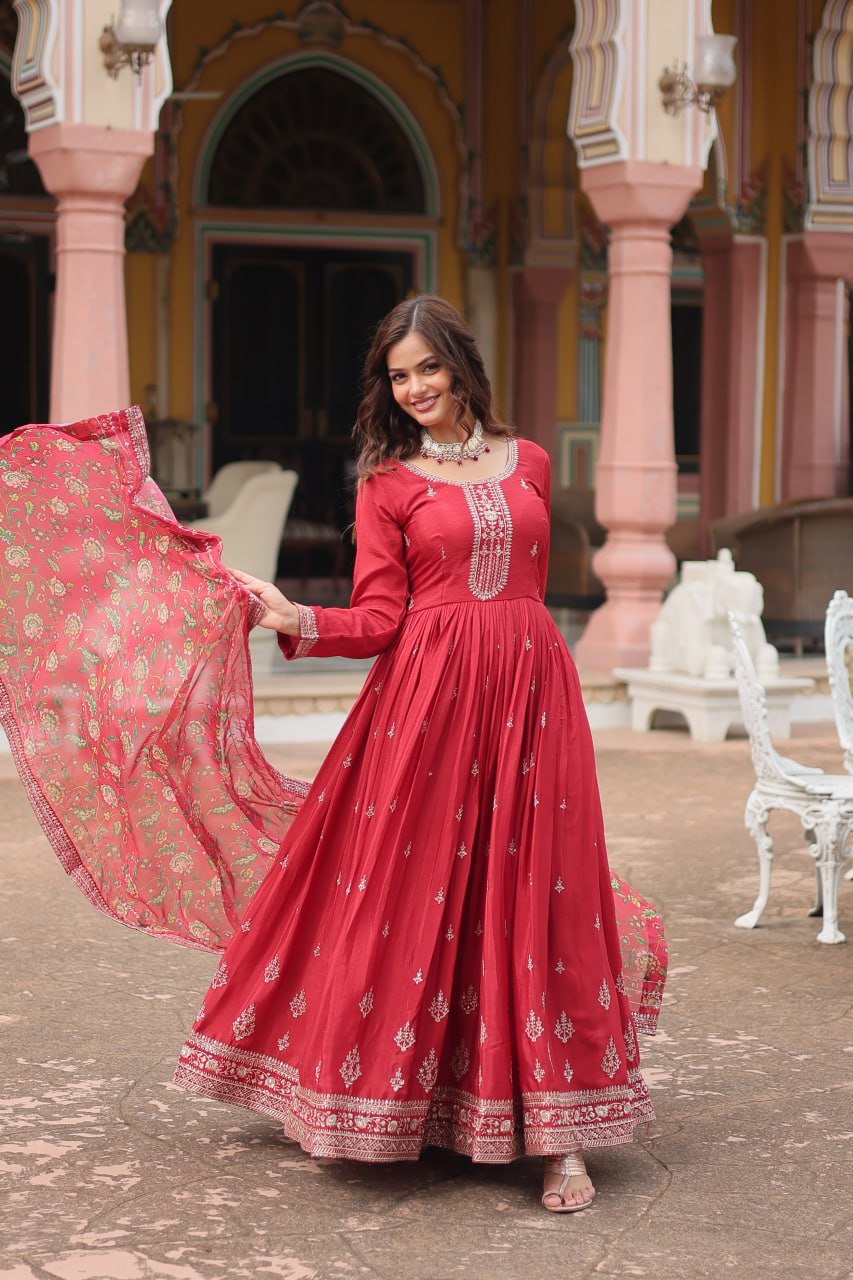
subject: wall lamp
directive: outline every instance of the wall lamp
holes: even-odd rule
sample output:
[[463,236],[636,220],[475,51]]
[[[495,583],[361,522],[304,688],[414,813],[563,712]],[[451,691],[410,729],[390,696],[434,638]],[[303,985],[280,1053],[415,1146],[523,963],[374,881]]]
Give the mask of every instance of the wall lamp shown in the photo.
[[122,67],[129,66],[139,76],[142,70],[152,59],[156,45],[162,33],[162,27],[159,12],[159,0],[121,0],[120,12],[110,25],[105,26],[99,40],[99,46],[103,54],[106,70],[115,79]]
[[666,67],[659,81],[664,110],[670,115],[678,115],[686,106],[694,105],[707,114],[714,109],[736,78],[734,51],[737,41],[734,36],[716,34],[696,37],[696,62],[694,76],[690,75],[686,65]]

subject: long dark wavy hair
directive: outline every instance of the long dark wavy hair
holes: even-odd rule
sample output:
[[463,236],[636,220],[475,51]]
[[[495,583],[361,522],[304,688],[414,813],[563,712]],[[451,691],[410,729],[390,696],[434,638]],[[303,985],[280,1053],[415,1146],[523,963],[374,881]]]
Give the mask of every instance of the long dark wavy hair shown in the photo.
[[496,419],[491,386],[475,338],[459,313],[443,299],[430,295],[418,295],[397,305],[378,325],[364,368],[362,397],[353,431],[358,449],[357,473],[360,481],[385,467],[390,461],[407,459],[418,451],[420,444],[420,426],[395,402],[387,366],[387,355],[390,348],[412,332],[419,334],[439,361],[452,374],[451,395],[456,403],[456,421],[470,437],[474,421],[479,420],[485,432],[504,437],[513,436],[514,430]]

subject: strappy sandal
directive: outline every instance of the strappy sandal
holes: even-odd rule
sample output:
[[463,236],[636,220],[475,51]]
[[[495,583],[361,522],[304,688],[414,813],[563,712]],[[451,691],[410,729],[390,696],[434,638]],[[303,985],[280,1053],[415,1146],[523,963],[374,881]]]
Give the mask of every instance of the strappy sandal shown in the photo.
[[[544,1174],[558,1174],[562,1178],[558,1188],[544,1191],[542,1197],[542,1204],[549,1212],[562,1213],[578,1212],[589,1207],[595,1195],[594,1186],[589,1200],[576,1203],[565,1203],[563,1199],[571,1177],[589,1176],[581,1152],[574,1152],[564,1155],[544,1158]],[[560,1204],[547,1204],[550,1197],[559,1197]]]

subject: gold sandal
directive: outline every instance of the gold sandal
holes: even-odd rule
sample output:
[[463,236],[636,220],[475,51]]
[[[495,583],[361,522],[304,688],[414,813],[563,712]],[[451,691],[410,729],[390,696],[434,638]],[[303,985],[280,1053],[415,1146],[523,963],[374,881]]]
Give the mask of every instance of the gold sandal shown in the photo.
[[[542,1204],[548,1211],[559,1213],[580,1211],[589,1207],[595,1195],[594,1186],[592,1190],[592,1194],[588,1200],[577,1203],[565,1203],[563,1200],[570,1178],[580,1176],[589,1176],[581,1152],[573,1152],[565,1155],[545,1157],[544,1162],[545,1174],[558,1174],[562,1178],[558,1188],[544,1191],[542,1197]],[[560,1200],[560,1205],[547,1204],[547,1198],[558,1196]]]

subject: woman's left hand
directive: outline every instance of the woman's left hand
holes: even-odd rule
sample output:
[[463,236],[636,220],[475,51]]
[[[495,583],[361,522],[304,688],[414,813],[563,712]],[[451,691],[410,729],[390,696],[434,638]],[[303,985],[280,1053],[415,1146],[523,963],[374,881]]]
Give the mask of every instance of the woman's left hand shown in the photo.
[[283,595],[274,584],[254,577],[237,569],[229,568],[228,571],[245,587],[259,598],[266,607],[266,612],[259,621],[258,625],[287,635],[296,636],[300,635],[298,610],[293,602]]

